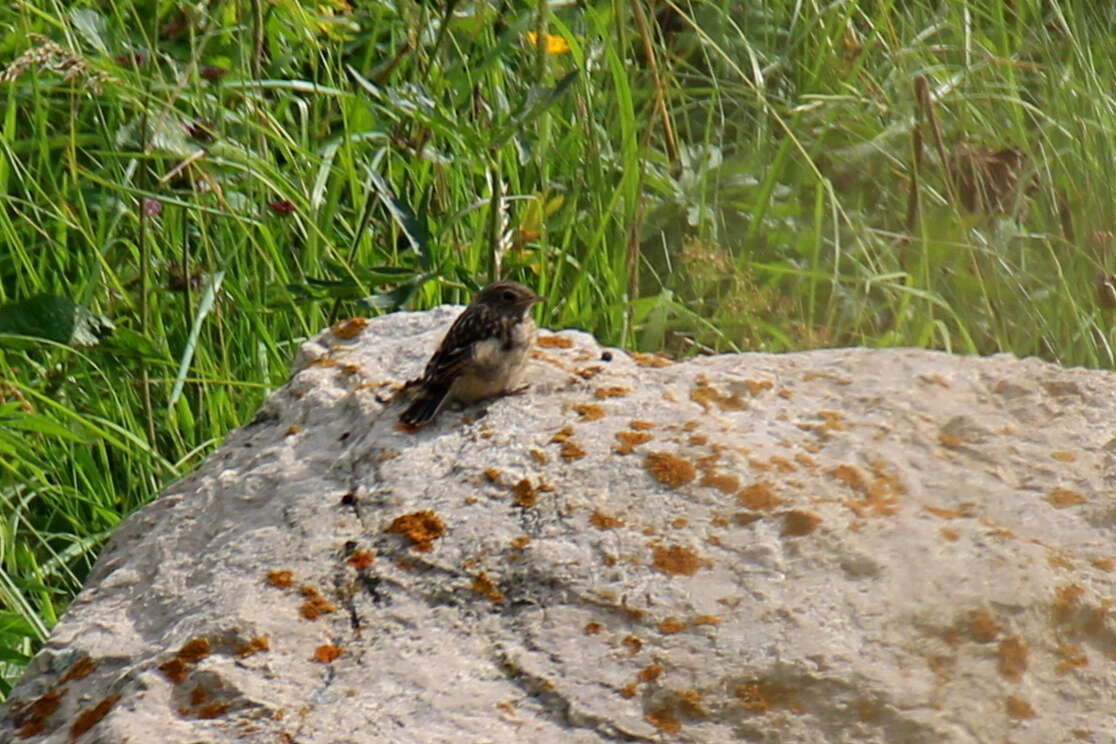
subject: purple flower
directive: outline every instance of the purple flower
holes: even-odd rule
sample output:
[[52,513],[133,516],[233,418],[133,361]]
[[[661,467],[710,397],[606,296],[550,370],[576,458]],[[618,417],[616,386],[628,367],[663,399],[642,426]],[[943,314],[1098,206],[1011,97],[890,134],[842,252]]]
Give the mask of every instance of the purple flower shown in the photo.
[[218,80],[223,77],[228,73],[228,70],[217,66],[208,65],[202,67],[199,72],[200,76],[205,79],[211,81]]
[[287,214],[291,213],[295,210],[295,206],[290,200],[278,200],[276,201],[268,202],[268,207],[278,214]]
[[161,202],[152,198],[144,198],[142,204],[142,208],[144,216],[155,216],[161,214],[163,210],[163,206]]

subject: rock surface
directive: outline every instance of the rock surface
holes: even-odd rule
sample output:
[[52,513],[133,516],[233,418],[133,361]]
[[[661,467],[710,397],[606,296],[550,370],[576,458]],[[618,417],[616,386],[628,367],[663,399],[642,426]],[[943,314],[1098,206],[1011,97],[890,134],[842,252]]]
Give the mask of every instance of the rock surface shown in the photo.
[[0,713],[0,740],[66,742],[631,742],[1116,742],[1116,625],[1111,614],[1116,562],[1116,376],[1009,357],[973,358],[913,350],[834,350],[782,355],[727,355],[678,363],[601,348],[583,332],[544,333],[531,370],[531,390],[443,416],[417,435],[398,430],[392,388],[418,372],[459,307],[347,323],[304,344],[293,379],[196,471],[127,521],[107,546],[87,584]]

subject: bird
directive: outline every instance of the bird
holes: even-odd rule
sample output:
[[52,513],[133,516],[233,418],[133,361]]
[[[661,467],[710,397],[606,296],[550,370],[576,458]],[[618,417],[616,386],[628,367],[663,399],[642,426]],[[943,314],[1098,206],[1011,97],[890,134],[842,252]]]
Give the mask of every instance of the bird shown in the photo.
[[421,377],[407,382],[403,389],[418,387],[418,395],[398,419],[407,427],[414,429],[433,421],[451,399],[468,404],[512,390],[522,379],[536,335],[536,325],[529,313],[532,305],[545,300],[527,287],[513,281],[496,281],[483,288],[451,326],[427,364]]

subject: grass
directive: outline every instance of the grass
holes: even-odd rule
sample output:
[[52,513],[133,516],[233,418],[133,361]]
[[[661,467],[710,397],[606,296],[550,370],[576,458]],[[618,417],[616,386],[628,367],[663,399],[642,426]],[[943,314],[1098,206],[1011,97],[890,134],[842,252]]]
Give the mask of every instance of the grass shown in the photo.
[[149,2],[80,3],[18,0],[0,9],[0,259],[0,691],[4,696],[87,575],[103,542],[120,520],[195,467],[285,379],[297,344],[338,318],[464,300],[497,273],[524,281],[554,299],[538,311],[544,326],[584,328],[610,344],[675,353],[907,345],[983,354],[1003,351],[1110,369],[1114,210],[1111,176],[1116,140],[1111,8],[1022,0],[1012,3],[783,2],[770,3],[593,0],[531,4],[372,2],[221,1],[183,6]]

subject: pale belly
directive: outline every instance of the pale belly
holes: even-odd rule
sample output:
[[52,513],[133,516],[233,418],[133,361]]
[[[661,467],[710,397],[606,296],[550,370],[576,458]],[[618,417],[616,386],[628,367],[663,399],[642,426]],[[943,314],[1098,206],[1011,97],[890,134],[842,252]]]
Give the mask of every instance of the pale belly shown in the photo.
[[520,385],[526,370],[535,333],[535,323],[528,319],[518,325],[510,348],[505,349],[497,338],[478,343],[474,349],[473,361],[451,386],[450,395],[455,399],[467,404],[503,393]]

